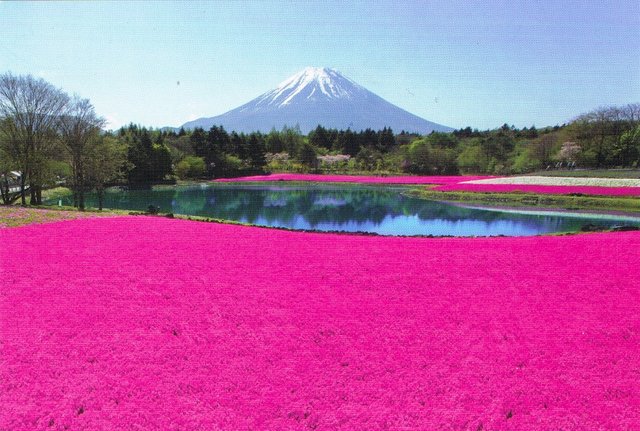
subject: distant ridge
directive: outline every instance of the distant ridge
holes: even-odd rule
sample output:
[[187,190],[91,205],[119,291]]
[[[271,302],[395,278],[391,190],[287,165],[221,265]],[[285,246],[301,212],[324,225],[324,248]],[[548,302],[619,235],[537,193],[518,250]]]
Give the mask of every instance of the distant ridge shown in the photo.
[[320,125],[327,128],[362,130],[369,128],[376,130],[391,127],[397,134],[401,131],[429,134],[433,131],[450,132],[452,128],[426,120],[408,112],[390,103],[333,69],[308,67],[284,81],[276,88],[239,107],[218,116],[198,119],[181,125],[186,129],[202,128],[208,129],[215,125],[223,125],[228,131],[247,132],[257,131],[268,132],[273,128],[280,129],[286,125],[292,127],[298,125],[301,131],[306,134]]

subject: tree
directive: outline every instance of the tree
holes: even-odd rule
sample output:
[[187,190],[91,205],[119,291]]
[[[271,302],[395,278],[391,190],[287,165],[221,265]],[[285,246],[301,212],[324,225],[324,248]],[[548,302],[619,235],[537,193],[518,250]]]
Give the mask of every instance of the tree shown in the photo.
[[85,208],[84,194],[87,189],[87,182],[85,166],[88,162],[88,158],[92,155],[90,145],[91,141],[96,139],[105,123],[105,120],[96,115],[94,108],[88,99],[83,99],[75,96],[68,105],[66,110],[59,118],[59,124],[60,138],[62,143],[70,155],[72,171],[72,187],[74,195],[74,205],[78,207],[82,212]]
[[266,151],[273,154],[282,152],[284,147],[284,142],[278,131],[274,127],[267,136],[265,143]]
[[345,131],[340,131],[337,140],[337,146],[341,149],[343,153],[354,157],[358,154],[360,150],[360,146],[357,138],[355,134],[349,129]]
[[298,156],[299,161],[303,164],[310,167],[317,168],[318,161],[317,160],[317,154],[315,148],[309,143],[304,143],[301,147]]
[[[14,153],[18,147],[12,143],[9,136],[1,131],[10,126],[5,126],[6,128],[0,127],[0,194],[2,198],[2,202],[6,205],[10,204],[12,200],[10,196],[10,188],[13,184],[13,175],[11,172],[16,169],[18,162],[17,154]],[[9,118],[0,118],[0,121],[5,122],[13,121]]]
[[12,166],[12,160],[7,150],[7,147],[2,135],[0,133],[0,195],[4,204],[7,205],[11,203],[10,196],[10,174]]
[[640,124],[632,130],[625,132],[622,136],[619,144],[614,147],[614,154],[616,158],[621,166],[631,166],[635,163],[636,167],[640,166]]
[[406,166],[409,172],[422,174],[431,172],[432,162],[430,155],[430,147],[424,139],[420,139],[413,142],[409,147],[407,154],[408,158]]
[[256,168],[262,168],[266,163],[265,152],[265,143],[264,136],[258,132],[254,132],[249,135],[248,144],[248,156],[249,162],[251,167]]
[[293,127],[283,126],[281,133],[283,140],[284,148],[286,152],[293,156],[297,154],[300,148],[304,141],[304,139],[300,130],[299,126]]
[[486,159],[483,155],[483,150],[477,138],[474,138],[471,142],[467,143],[462,149],[461,153],[457,156],[457,163],[460,170],[465,173],[478,173],[485,172],[487,167]]
[[207,136],[203,128],[198,127],[194,129],[189,138],[191,145],[196,156],[206,159],[207,152]]
[[96,188],[98,199],[99,210],[103,210],[104,195],[104,191],[107,184],[121,180],[124,175],[124,171],[127,167],[127,145],[115,137],[108,135],[100,135],[91,141],[87,152],[88,154],[86,166],[86,182]]
[[552,161],[552,156],[553,150],[556,145],[556,134],[548,133],[530,143],[526,153],[529,159],[531,159],[532,165],[539,167],[545,167],[550,165]]
[[188,156],[181,161],[176,165],[175,171],[177,176],[182,179],[193,178],[199,178],[203,176],[206,172],[206,165],[204,160],[202,157]]
[[458,140],[455,135],[448,133],[437,132],[433,132],[425,138],[432,148],[444,148],[451,149],[455,148],[458,144]]
[[325,128],[320,125],[318,125],[315,130],[314,130],[309,133],[309,143],[315,147],[320,148],[331,149],[332,145],[332,141],[330,140],[330,136],[328,132]]
[[580,145],[575,142],[567,141],[562,144],[560,151],[558,155],[558,159],[563,162],[572,163],[576,162],[578,156],[582,149]]
[[230,145],[231,153],[236,156],[243,160],[247,158],[248,151],[246,143],[246,137],[243,133],[239,134],[233,131],[230,137]]
[[378,148],[383,152],[387,152],[391,150],[394,146],[396,144],[392,129],[386,127],[379,133],[378,140]]
[[146,129],[139,129],[130,127],[131,134],[128,150],[128,157],[129,164],[128,179],[129,183],[135,185],[146,184],[151,181],[152,171],[151,155],[153,150],[153,145],[151,137],[149,133]]
[[368,128],[365,130],[360,132],[358,135],[360,147],[368,147],[373,148],[377,147],[378,143],[378,136],[376,132],[370,128]]
[[583,148],[583,154],[593,154],[593,165],[599,167],[607,167],[627,163],[620,159],[621,153],[620,148],[622,136],[628,131],[634,129],[640,122],[640,104],[630,104],[622,107],[610,106],[600,107],[576,118],[571,124],[572,138]]
[[55,142],[54,137],[59,114],[63,111],[69,100],[68,96],[62,91],[42,79],[37,79],[30,75],[22,76],[15,76],[10,73],[0,74],[0,118],[11,120],[0,122],[1,132],[7,136],[12,147],[12,153],[16,155],[16,161],[21,172],[20,188],[22,205],[26,205],[26,186],[28,180],[30,189],[32,204],[42,204],[41,194],[47,158],[53,153]]

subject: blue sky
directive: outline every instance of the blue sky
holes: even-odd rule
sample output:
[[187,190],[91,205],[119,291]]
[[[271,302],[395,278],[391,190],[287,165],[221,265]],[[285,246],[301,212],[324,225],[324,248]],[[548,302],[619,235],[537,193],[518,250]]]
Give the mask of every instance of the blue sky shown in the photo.
[[423,118],[453,127],[495,128],[506,122],[518,127],[563,124],[577,115],[603,105],[640,102],[640,1],[526,1],[318,2],[30,2],[0,2],[0,71],[40,76],[63,89],[90,99],[98,112],[115,127],[132,122],[152,127],[175,126],[199,117],[222,114],[271,89],[306,66],[331,66],[385,99]]

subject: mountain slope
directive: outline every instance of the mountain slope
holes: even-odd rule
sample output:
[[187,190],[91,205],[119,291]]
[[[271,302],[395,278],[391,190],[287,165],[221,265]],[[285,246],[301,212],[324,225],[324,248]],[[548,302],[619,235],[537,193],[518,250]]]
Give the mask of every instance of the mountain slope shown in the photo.
[[280,129],[285,125],[290,126],[298,125],[305,135],[319,124],[328,128],[360,130],[371,128],[375,130],[390,127],[395,131],[418,132],[424,134],[434,131],[450,131],[454,129],[418,117],[386,101],[333,69],[308,67],[284,81],[276,88],[237,108],[215,117],[203,118],[185,123],[182,127],[189,129],[200,127],[207,129],[214,125],[223,125],[226,129],[241,132],[261,131],[266,133],[273,128]]

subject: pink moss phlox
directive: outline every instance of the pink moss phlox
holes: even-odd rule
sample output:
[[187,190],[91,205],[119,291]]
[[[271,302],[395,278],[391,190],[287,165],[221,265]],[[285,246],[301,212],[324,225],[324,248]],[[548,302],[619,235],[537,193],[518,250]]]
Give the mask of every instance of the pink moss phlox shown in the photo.
[[636,274],[640,257],[640,232],[600,233],[558,237],[502,238],[398,238],[306,233],[149,217],[115,217],[78,220],[0,230],[0,429],[13,430],[247,430],[499,430],[632,430],[640,424],[640,280]]
[[561,195],[577,193],[587,195],[618,196],[640,196],[640,187],[615,187],[593,186],[560,186],[542,185],[520,184],[476,184],[454,183],[448,183],[434,188],[434,190],[445,191],[461,191],[472,192],[503,193],[518,192],[542,194],[559,194]]
[[379,176],[332,175],[312,174],[300,174],[283,173],[277,174],[231,178],[216,179],[215,182],[252,182],[275,181],[298,181],[321,182],[341,182],[371,184],[451,184],[466,181],[495,178],[491,176],[389,176],[385,177]]

